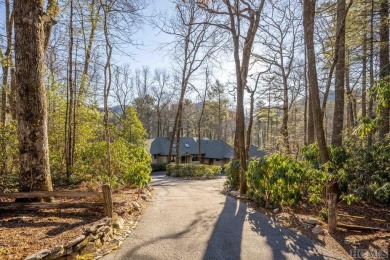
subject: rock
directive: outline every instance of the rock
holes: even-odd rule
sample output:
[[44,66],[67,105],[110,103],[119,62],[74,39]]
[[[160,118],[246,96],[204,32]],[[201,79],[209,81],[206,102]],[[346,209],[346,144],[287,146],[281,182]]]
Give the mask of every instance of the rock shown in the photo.
[[60,257],[65,255],[66,253],[66,252],[63,247],[64,246],[58,246],[53,249],[52,249],[50,254],[45,258],[45,260],[49,260],[56,259]]
[[112,233],[112,229],[108,226],[107,226],[103,228],[102,231],[105,235],[110,234]]
[[93,242],[89,242],[85,247],[80,250],[80,254],[82,255],[89,254],[96,252],[97,248],[96,250],[95,243]]
[[148,191],[152,191],[153,189],[153,187],[149,184],[148,183],[145,187]]
[[88,226],[85,231],[85,235],[86,233],[87,235],[91,233],[94,233],[97,229],[97,225],[95,224]]
[[141,211],[142,207],[138,202],[134,201],[132,203],[133,208],[138,211]]
[[151,197],[151,194],[148,189],[143,189],[142,192],[144,194],[148,197]]
[[229,194],[234,197],[239,197],[239,192],[237,191],[230,191]]
[[280,210],[279,208],[275,208],[273,211],[274,214],[278,213]]
[[73,247],[73,251],[78,251],[82,248],[86,246],[90,241],[89,238],[85,238],[85,239],[81,241],[81,242],[77,244]]
[[314,226],[316,226],[318,223],[318,221],[314,219],[308,219],[303,221],[306,223]]
[[66,259],[69,260],[74,260],[78,258],[79,257],[79,253],[78,252],[74,252],[72,253],[69,255],[68,255]]
[[81,235],[79,236],[73,240],[68,243],[65,247],[65,249],[72,247],[77,244],[84,240],[86,237],[85,235]]
[[116,219],[113,223],[113,227],[117,229],[122,230],[124,227],[124,223],[125,225],[124,219],[120,218]]
[[312,229],[312,233],[317,235],[320,234],[324,234],[324,229],[320,226],[318,225]]
[[73,252],[73,248],[71,247],[66,249],[65,250],[65,254],[68,255],[72,254]]
[[289,220],[290,216],[286,214],[282,214],[284,215],[280,215],[276,217],[276,220],[279,221],[285,221]]
[[47,249],[43,249],[43,250],[37,252],[37,253],[27,256],[28,257],[24,260],[35,260],[42,259],[47,256],[51,253],[51,251]]
[[103,245],[100,239],[99,239],[95,240],[94,244],[95,242],[95,247],[97,248],[101,248]]
[[111,239],[111,234],[107,234],[105,235],[101,238],[102,243],[103,242],[110,241]]

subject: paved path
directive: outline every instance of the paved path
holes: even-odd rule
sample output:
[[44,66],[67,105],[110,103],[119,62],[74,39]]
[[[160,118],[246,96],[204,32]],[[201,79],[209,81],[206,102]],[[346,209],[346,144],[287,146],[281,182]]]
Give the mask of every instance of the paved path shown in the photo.
[[223,195],[219,192],[225,179],[201,181],[188,181],[169,178],[162,175],[156,175],[153,182],[154,190],[153,198],[132,235],[125,240],[120,250],[105,257],[104,260],[130,259],[183,259],[187,260],[206,259],[214,260],[237,259],[262,259],[266,260],[275,259],[341,259],[341,257],[324,249],[307,238],[299,235],[290,230],[281,227],[266,216],[253,210],[245,204],[234,199]]

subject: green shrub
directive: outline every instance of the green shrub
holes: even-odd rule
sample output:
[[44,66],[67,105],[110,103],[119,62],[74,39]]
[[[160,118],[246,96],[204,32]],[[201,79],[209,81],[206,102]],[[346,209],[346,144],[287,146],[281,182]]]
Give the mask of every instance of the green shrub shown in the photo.
[[225,167],[225,171],[227,175],[227,179],[226,184],[227,186],[233,189],[238,190],[239,186],[239,178],[240,168],[240,164],[239,160],[231,160]]
[[151,171],[151,159],[149,154],[141,147],[132,147],[124,140],[118,137],[111,145],[111,175],[108,174],[107,169],[106,142],[103,141],[90,143],[84,147],[79,152],[79,159],[76,165],[76,172],[82,172],[84,173],[83,177],[87,179],[101,183],[109,183],[115,187],[119,187],[125,185],[140,187],[144,186],[151,181],[150,175]]
[[166,166],[167,171],[167,175],[174,177],[186,177],[207,178],[212,177],[221,172],[222,168],[218,166],[201,164],[181,164],[171,163]]
[[167,163],[153,163],[151,164],[152,170],[152,172],[159,171],[166,171],[166,169]]
[[328,148],[330,159],[328,163],[322,166],[320,164],[318,146],[313,144],[302,149],[304,160],[311,164],[312,169],[319,170],[325,173],[330,180],[332,178],[337,180],[343,194],[342,197],[348,204],[354,202],[360,198],[366,200],[375,200],[381,202],[390,203],[390,137],[385,138],[382,142],[369,147],[363,147],[360,140],[353,136],[345,140],[343,148],[337,148],[330,146]]
[[247,174],[248,188],[248,196],[259,203],[276,207],[284,204],[295,205],[305,196],[310,196],[310,200],[314,203],[319,201],[319,197],[326,179],[326,176],[321,171],[310,168],[308,163],[298,161],[286,155],[274,154],[265,157],[259,160],[253,160],[249,162]]

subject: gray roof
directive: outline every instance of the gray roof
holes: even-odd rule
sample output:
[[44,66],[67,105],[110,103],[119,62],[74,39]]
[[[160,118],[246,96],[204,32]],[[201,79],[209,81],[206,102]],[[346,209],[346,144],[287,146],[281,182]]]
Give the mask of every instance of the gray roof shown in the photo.
[[206,158],[219,159],[229,159],[233,158],[233,156],[234,152],[232,147],[224,141],[220,140],[203,140],[202,138],[201,143],[201,149],[204,153],[204,157]]
[[266,154],[265,152],[258,149],[259,148],[253,145],[251,145],[249,151],[249,158],[261,158],[265,156]]
[[[150,148],[150,153],[153,154],[163,155],[168,156],[169,154],[170,138],[168,137],[158,137],[152,141]],[[181,156],[185,154],[197,154],[199,153],[198,149],[198,145],[194,138],[190,137],[181,137],[180,139],[179,156]],[[177,153],[176,152],[174,147],[173,150],[173,154]]]

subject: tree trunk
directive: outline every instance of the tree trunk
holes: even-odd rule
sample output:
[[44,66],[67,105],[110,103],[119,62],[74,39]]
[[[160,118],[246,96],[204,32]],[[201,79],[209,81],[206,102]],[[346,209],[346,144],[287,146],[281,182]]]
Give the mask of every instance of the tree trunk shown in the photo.
[[67,180],[69,181],[72,174],[73,164],[72,154],[73,141],[74,143],[73,134],[73,129],[74,125],[73,116],[74,112],[73,108],[74,98],[74,94],[73,71],[73,45],[74,41],[73,32],[73,0],[70,0],[70,10],[69,31],[69,35],[70,43],[69,41],[68,60],[68,70],[67,74],[68,78],[67,85],[67,97],[66,116],[67,114],[66,123],[66,133],[65,148],[66,152],[65,156],[66,164],[66,172]]
[[362,118],[366,118],[367,114],[366,94],[367,84],[367,37],[366,30],[365,30],[363,38],[363,44],[362,49],[363,47],[362,64],[362,99],[361,104],[362,114]]
[[[389,88],[389,69],[390,71],[389,64],[389,21],[388,23],[389,15],[389,5],[388,0],[381,0],[380,5],[380,71],[379,75],[381,84],[385,87]],[[379,111],[380,121],[378,136],[379,141],[383,140],[389,132],[390,128],[390,120],[390,104],[378,104]]]
[[[374,1],[371,2],[370,23],[370,74],[370,89],[373,90],[374,88]],[[374,104],[372,95],[370,95],[368,110],[368,115],[369,119],[373,119],[374,115],[373,111],[374,107]],[[374,133],[370,132],[367,137],[367,143],[368,147],[371,147],[373,142],[373,134]]]
[[107,173],[110,177],[112,173],[111,170],[111,141],[109,124],[108,115],[109,117],[108,105],[108,101],[112,80],[111,66],[112,46],[109,39],[110,37],[108,24],[109,6],[106,6],[104,10],[104,31],[106,54],[106,62],[104,68],[104,118],[105,138],[106,144],[107,166]]
[[352,90],[350,86],[350,66],[349,53],[348,51],[347,59],[347,63],[345,67],[345,79],[347,102],[347,127],[349,128],[348,131],[351,131],[351,128],[353,128],[355,123],[354,118],[354,112],[353,107],[354,103],[354,99]]
[[46,89],[44,83],[44,45],[45,41],[43,11],[43,1],[30,1],[14,0],[14,6],[15,28],[15,60],[17,89],[16,94],[18,129],[19,148],[20,154],[19,160],[20,166],[20,191],[52,191],[52,186],[49,163],[49,153],[47,127],[47,112]]
[[[11,14],[11,9],[10,0],[5,0],[5,14],[6,12],[5,18],[6,30],[7,42],[6,49],[4,55],[0,54],[0,58],[4,58],[1,63],[2,65],[3,76],[2,83],[2,96],[1,119],[1,123],[2,127],[6,126],[8,122],[8,118],[10,113],[10,104],[11,106],[10,98],[9,89],[10,91],[9,84],[9,73],[10,65],[12,61],[11,53],[12,43],[13,19],[13,14]],[[4,161],[0,167],[0,175],[5,174],[6,170],[6,160],[2,160]],[[1,150],[2,148],[2,153],[6,154],[7,146],[4,141]],[[1,47],[0,50],[1,53]]]
[[282,132],[284,144],[286,151],[287,154],[290,154],[289,135],[288,128],[289,110],[288,91],[287,79],[284,78],[283,82],[284,87],[283,96],[283,115],[281,131]]
[[304,113],[304,145],[307,146],[308,144],[308,104],[309,103],[308,100],[309,96],[308,92],[307,75],[307,60],[306,53],[306,49],[305,47],[304,73],[304,78],[305,94]]
[[314,41],[314,27],[315,5],[315,0],[304,0],[303,5],[304,34],[305,38],[305,42],[307,50],[308,64],[308,77],[310,89],[313,118],[320,154],[320,158],[322,163],[326,163],[329,159],[329,155],[327,149],[322,119],[322,114],[319,95],[319,91],[317,77],[315,54]]
[[250,106],[249,119],[246,138],[246,144],[245,151],[248,161],[250,158],[249,153],[251,142],[252,132],[253,122],[254,104],[254,96],[257,90],[258,84],[261,74],[262,73],[259,73],[256,80],[254,89],[251,91],[249,91],[250,95]]
[[336,74],[335,85],[335,100],[333,121],[332,144],[337,147],[342,146],[342,136],[344,120],[344,97],[345,57],[345,25],[346,5],[345,0],[337,0],[337,36],[336,47],[335,52],[337,52]]

